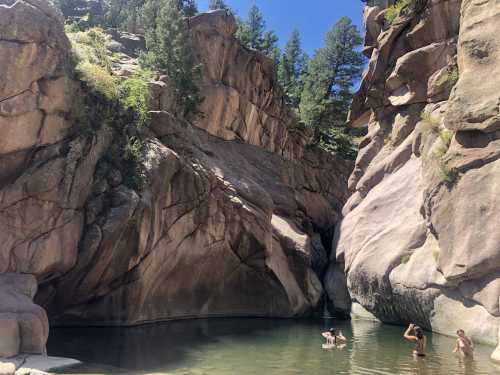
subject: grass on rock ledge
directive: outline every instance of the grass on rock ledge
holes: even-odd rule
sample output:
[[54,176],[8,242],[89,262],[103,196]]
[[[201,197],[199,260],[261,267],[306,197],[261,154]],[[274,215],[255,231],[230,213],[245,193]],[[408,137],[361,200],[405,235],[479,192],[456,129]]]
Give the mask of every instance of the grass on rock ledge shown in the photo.
[[448,184],[452,184],[458,179],[458,174],[456,170],[448,167],[445,157],[449,149],[451,143],[455,135],[454,131],[447,129],[442,129],[441,126],[440,121],[435,118],[428,112],[424,110],[421,114],[421,120],[423,123],[423,131],[426,136],[434,134],[439,143],[432,153],[430,157],[437,167],[437,172],[441,180],[442,181]]
[[148,106],[150,98],[149,83],[153,77],[153,73],[146,70],[139,70],[133,76],[126,78],[119,78],[112,73],[113,55],[109,49],[110,39],[101,28],[92,28],[81,32],[77,27],[67,26],[66,33],[72,45],[73,69],[76,79],[82,82],[84,95],[75,98],[74,109],[74,115],[77,131],[81,134],[88,136],[94,135],[98,129],[105,126],[113,130],[115,137],[111,146],[104,158],[121,171],[126,185],[135,190],[141,190],[147,181],[142,166],[144,158],[144,143],[141,134],[142,130],[149,125],[150,120]]
[[451,87],[455,86],[459,79],[459,75],[458,66],[454,65],[447,67],[446,73],[443,74],[436,83],[439,86],[446,84],[450,87]]
[[387,23],[387,24],[391,25],[400,15],[403,9],[407,7],[411,4],[413,0],[399,0],[393,5],[387,8],[386,12],[384,16]]

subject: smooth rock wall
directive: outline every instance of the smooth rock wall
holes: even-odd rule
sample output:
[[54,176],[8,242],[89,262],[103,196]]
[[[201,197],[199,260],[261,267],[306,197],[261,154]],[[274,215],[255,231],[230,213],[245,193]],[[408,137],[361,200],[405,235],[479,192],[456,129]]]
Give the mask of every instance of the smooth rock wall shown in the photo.
[[[361,143],[355,169],[349,180],[350,197],[343,210],[344,217],[337,231],[331,263],[344,266],[351,298],[382,321],[403,324],[414,322],[434,331],[451,335],[461,327],[477,341],[497,345],[500,320],[500,241],[498,229],[500,185],[498,120],[500,97],[497,74],[500,52],[500,4],[496,1],[416,0],[390,25],[384,18],[385,6],[375,2],[368,2],[365,12],[367,31],[365,51],[371,58],[360,89],[353,102],[349,119],[352,126],[368,126],[368,135]],[[453,72],[458,72],[458,81],[453,80]]]

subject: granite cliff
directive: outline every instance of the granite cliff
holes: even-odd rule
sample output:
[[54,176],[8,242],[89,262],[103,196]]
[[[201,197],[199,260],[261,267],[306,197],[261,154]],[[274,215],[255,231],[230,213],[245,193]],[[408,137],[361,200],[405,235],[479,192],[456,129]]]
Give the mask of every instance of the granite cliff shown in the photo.
[[[176,318],[216,316],[262,316],[287,317],[308,315],[322,304],[323,287],[321,281],[327,265],[333,231],[348,195],[347,179],[352,169],[351,163],[309,147],[310,135],[298,128],[294,117],[284,104],[272,61],[254,51],[246,50],[235,38],[235,19],[223,10],[187,19],[191,38],[203,70],[201,115],[189,122],[177,116],[167,77],[158,76],[151,83],[151,126],[140,134],[144,147],[143,170],[148,182],[140,191],[125,184],[126,173],[105,156],[117,138],[119,130],[96,121],[91,133],[74,126],[80,98],[87,94],[86,88],[72,75],[70,46],[59,14],[44,0],[1,0],[0,5],[0,240],[0,296],[10,295],[0,307],[1,357],[22,352],[43,353],[48,331],[48,319],[53,323],[126,325]],[[115,32],[114,47],[123,57],[114,67],[117,78],[125,76],[138,67],[133,51],[140,43],[140,38],[125,38]]]
[[[384,322],[399,323],[414,322],[440,333],[451,334],[463,327],[476,340],[495,345],[499,343],[500,313],[500,240],[498,228],[500,213],[500,95],[497,78],[500,68],[500,5],[494,0],[418,0],[402,2],[407,5],[396,10],[393,1],[371,0],[365,8],[366,39],[365,52],[370,60],[359,91],[354,99],[349,119],[351,126],[368,126],[368,134],[360,146],[355,168],[349,180],[350,197],[343,210],[344,218],[337,228],[331,264],[327,277],[327,288],[334,299],[339,292],[335,282],[338,269],[346,270],[348,290],[354,302],[353,311],[359,311],[359,305]],[[492,357],[500,360],[498,349]]]

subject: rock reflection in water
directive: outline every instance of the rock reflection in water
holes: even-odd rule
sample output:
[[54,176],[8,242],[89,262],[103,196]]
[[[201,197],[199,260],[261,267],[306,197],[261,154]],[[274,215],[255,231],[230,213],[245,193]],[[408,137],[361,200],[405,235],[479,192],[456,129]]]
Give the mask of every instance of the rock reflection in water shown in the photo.
[[[497,373],[498,369],[488,359],[492,348],[479,346],[473,361],[462,359],[452,354],[454,338],[428,334],[429,352],[427,357],[415,359],[411,354],[412,345],[402,339],[403,328],[364,321],[341,322],[330,320],[325,321],[254,319],[216,319],[207,320],[181,321],[130,328],[64,328],[54,329],[49,340],[48,354],[76,358],[84,362],[83,366],[73,369],[71,373],[150,373],[222,375],[239,374],[243,375],[336,374],[468,374],[472,375]],[[350,341],[344,349],[323,350],[320,332],[332,326],[342,329]]]

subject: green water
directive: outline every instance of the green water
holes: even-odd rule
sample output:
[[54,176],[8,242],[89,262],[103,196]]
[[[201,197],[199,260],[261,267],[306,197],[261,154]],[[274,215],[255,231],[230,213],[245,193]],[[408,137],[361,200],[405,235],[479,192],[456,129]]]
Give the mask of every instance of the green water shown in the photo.
[[[84,365],[64,372],[76,374],[89,374],[128,373],[132,374],[159,373],[191,375],[235,375],[351,374],[500,374],[500,368],[490,362],[489,356],[493,348],[485,346],[478,346],[473,360],[464,360],[452,353],[454,342],[452,338],[428,334],[429,348],[427,357],[416,359],[410,354],[413,346],[402,339],[403,328],[362,321],[349,321],[320,320],[314,321],[296,320],[246,319],[215,319],[182,321],[131,328],[59,328],[52,331],[48,346],[49,355],[71,357],[83,361]],[[330,327],[341,328],[349,341],[345,348],[328,350],[322,349],[323,340],[319,333]]]

